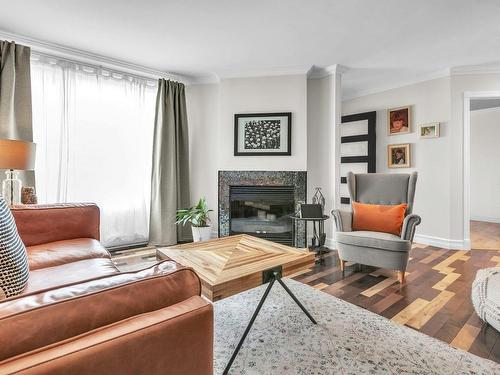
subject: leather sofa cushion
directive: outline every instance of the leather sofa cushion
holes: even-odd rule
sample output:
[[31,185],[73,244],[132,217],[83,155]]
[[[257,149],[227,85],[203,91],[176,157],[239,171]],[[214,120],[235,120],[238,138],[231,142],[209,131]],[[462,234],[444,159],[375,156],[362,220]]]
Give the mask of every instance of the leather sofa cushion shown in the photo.
[[402,252],[409,252],[411,248],[411,241],[402,240],[399,236],[387,233],[367,231],[355,231],[351,232],[336,232],[336,241],[342,243],[361,247],[365,247]]
[[0,373],[28,373],[33,375],[70,373],[73,375],[100,374],[213,374],[213,306],[199,296],[194,296],[179,303],[154,311],[132,317],[35,351],[0,362]]
[[15,219],[19,234],[26,247],[58,241],[77,238],[93,238],[99,241],[100,212],[98,207],[94,204],[82,204],[62,204],[40,205],[32,205],[12,206],[11,211]]
[[[11,298],[0,302],[0,361],[13,356],[52,344],[125,319],[172,305],[201,294],[201,285],[198,277],[192,269],[183,267],[172,261],[164,261],[142,271],[116,274],[58,288]],[[57,266],[69,272],[68,267],[74,265],[84,268],[91,262],[104,264],[108,259],[93,259]],[[98,274],[95,269],[89,271],[89,274]],[[50,271],[43,276],[50,278]],[[35,271],[46,272],[49,268]]]
[[30,271],[27,287],[23,291],[22,295],[43,290],[54,288],[95,278],[95,277],[106,276],[118,273],[119,271],[114,264],[109,258],[96,258],[94,259],[87,259],[51,267],[37,269]]
[[110,254],[96,239],[90,238],[78,238],[74,239],[52,242],[39,245],[31,246],[27,248],[30,270],[51,267],[86,259],[101,258],[110,258]]

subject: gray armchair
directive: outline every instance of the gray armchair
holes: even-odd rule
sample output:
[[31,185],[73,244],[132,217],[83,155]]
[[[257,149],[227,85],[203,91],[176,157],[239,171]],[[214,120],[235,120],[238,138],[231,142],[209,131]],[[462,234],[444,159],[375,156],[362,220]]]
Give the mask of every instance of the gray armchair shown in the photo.
[[331,211],[336,227],[336,240],[342,272],[347,261],[384,268],[398,270],[398,280],[403,283],[410,251],[416,227],[421,221],[420,216],[412,213],[417,176],[416,172],[409,174],[354,174],[350,171],[347,175],[347,182],[351,201],[370,204],[394,205],[404,203],[408,204],[400,237],[389,233],[365,231],[352,231],[352,213],[335,209]]

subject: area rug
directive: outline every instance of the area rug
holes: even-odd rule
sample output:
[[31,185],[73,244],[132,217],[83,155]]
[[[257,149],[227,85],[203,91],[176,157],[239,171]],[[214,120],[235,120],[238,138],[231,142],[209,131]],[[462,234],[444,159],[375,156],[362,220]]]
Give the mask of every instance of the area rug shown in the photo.
[[[500,374],[500,366],[493,362],[451,347],[445,343],[393,322],[383,317],[293,280],[285,279],[286,283],[316,319],[319,325],[313,325],[279,284],[275,284],[231,369],[230,374],[445,374]],[[215,323],[214,374],[222,373],[266,287],[259,287],[214,303]]]

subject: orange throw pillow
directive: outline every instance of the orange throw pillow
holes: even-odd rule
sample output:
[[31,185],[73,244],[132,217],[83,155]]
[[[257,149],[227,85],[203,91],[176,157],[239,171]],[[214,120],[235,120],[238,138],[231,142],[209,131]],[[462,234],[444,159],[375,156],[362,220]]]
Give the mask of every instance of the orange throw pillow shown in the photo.
[[389,233],[394,234],[399,236],[401,233],[402,226],[405,215],[407,204],[389,205],[364,204],[356,202],[352,202],[353,212],[353,230],[358,231],[372,231]]

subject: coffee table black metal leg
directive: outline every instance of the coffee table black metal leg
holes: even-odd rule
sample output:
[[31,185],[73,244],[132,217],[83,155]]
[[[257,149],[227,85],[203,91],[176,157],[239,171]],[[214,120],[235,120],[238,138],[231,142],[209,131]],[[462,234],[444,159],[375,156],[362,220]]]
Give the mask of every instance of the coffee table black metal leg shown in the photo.
[[313,317],[311,315],[296,297],[286,285],[282,280],[282,279],[278,277],[277,280],[280,284],[295,302],[307,316],[311,321],[313,324],[317,324],[317,323]]
[[269,283],[256,309],[239,342],[229,361],[224,370],[223,375],[227,375],[231,366],[235,359],[254,322],[268,295],[276,279],[272,278]]
[[281,279],[280,275],[275,272],[270,280],[268,285],[258,305],[237,346],[224,370],[222,375],[227,375],[238,353],[250,330],[253,325],[255,320],[263,305],[275,281],[278,281],[285,290],[311,321],[312,323],[317,324],[315,320],[305,308],[291,291]]

